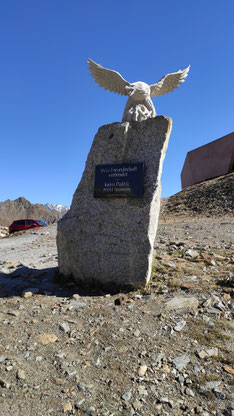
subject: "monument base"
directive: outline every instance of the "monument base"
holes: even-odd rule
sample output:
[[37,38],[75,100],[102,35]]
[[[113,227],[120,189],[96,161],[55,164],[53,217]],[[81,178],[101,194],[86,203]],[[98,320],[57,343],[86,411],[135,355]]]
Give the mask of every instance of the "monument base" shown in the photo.
[[[79,284],[88,287],[95,285],[106,288],[110,292],[125,287],[135,288],[145,286],[150,279],[153,255],[153,249],[157,228],[160,205],[161,189],[160,181],[163,162],[168,144],[172,123],[171,119],[163,116],[158,116],[141,122],[129,122],[115,123],[101,127],[95,137],[87,160],[85,170],[79,185],[74,195],[71,208],[59,222],[58,227],[57,239],[59,272],[65,280],[71,276]],[[143,166],[143,176],[134,176],[134,168],[136,173],[139,166]],[[102,178],[96,177],[97,169],[103,177],[103,186],[101,190]],[[143,185],[142,192],[139,188],[141,180]]]

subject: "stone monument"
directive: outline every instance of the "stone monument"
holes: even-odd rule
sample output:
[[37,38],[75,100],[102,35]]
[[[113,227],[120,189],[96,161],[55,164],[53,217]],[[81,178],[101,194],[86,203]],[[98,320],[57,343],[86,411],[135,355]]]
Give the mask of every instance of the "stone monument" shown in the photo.
[[177,72],[168,74],[164,76],[155,84],[149,85],[141,81],[130,83],[123,78],[118,72],[103,67],[90,59],[88,59],[89,68],[91,75],[100,86],[110,90],[121,95],[124,95],[129,97],[124,110],[122,121],[141,121],[149,118],[156,117],[156,112],[151,97],[160,96],[172,91],[183,83],[188,74],[190,66]]
[[172,125],[171,119],[163,116],[156,116],[153,104],[150,98],[152,92],[161,89],[161,93],[168,92],[179,86],[186,76],[189,68],[183,71],[165,76],[158,83],[151,86],[141,82],[129,84],[117,72],[106,69],[89,60],[91,73],[100,85],[113,91],[130,96],[124,112],[123,121],[103,126],[99,129],[95,137],[88,156],[83,176],[73,197],[71,208],[58,223],[57,243],[59,273],[65,279],[72,276],[76,283],[91,288],[95,285],[104,288],[110,293],[125,287],[135,288],[145,286],[150,280],[153,255],[153,249],[157,228],[160,205],[161,187],[160,181],[164,157],[167,148]]

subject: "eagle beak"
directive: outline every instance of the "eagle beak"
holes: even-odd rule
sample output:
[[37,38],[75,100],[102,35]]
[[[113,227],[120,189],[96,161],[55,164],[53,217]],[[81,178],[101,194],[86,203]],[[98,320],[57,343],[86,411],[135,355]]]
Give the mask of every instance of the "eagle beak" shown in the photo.
[[129,97],[130,96],[133,94],[134,90],[134,88],[130,86],[126,86],[125,89]]

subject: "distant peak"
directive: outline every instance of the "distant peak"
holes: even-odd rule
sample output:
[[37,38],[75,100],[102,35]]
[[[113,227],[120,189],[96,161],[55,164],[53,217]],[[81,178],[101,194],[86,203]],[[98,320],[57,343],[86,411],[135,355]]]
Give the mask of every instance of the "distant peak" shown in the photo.
[[69,207],[59,204],[55,204],[47,203],[44,205],[48,210],[52,211],[55,210],[60,213],[64,213],[68,211],[69,209]]

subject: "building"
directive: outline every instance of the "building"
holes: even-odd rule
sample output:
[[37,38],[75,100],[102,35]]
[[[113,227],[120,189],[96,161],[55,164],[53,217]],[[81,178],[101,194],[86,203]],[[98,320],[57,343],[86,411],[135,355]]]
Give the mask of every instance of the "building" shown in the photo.
[[181,175],[181,181],[182,189],[197,183],[232,172],[234,169],[234,132],[233,132],[223,137],[191,151],[187,153]]

